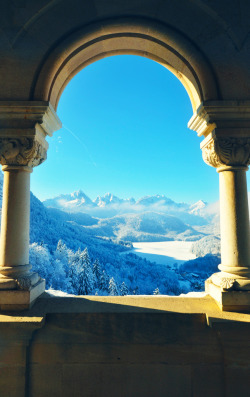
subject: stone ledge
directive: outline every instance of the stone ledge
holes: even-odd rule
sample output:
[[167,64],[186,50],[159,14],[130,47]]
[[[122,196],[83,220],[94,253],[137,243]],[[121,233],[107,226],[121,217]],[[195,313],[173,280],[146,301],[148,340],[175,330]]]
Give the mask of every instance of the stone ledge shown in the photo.
[[207,294],[194,296],[182,296],[126,296],[122,297],[110,296],[78,296],[54,297],[45,292],[36,301],[30,309],[20,312],[15,312],[9,313],[0,317],[0,322],[5,321],[17,322],[34,321],[31,319],[42,319],[49,315],[60,314],[60,315],[88,313],[99,313],[103,314],[114,313],[126,314],[145,313],[168,313],[174,315],[185,314],[191,318],[201,317],[210,326],[219,322],[242,323],[250,323],[250,314],[237,312],[221,311],[215,299]]

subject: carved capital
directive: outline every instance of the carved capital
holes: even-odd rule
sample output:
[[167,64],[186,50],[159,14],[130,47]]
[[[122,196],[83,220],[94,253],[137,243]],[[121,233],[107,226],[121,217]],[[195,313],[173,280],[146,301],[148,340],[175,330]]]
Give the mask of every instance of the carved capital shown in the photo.
[[217,168],[225,166],[234,166],[247,167],[250,163],[250,138],[220,137],[212,136],[208,136],[204,142],[201,146],[203,159],[207,164],[213,167]]
[[2,165],[17,166],[23,166],[34,167],[42,163],[47,157],[47,149],[48,145],[46,141],[38,140],[34,137],[9,137],[11,138],[4,137],[0,137],[0,162]]
[[25,166],[31,168],[40,164],[46,159],[48,146],[46,139],[47,135],[52,136],[53,132],[57,130],[61,127],[61,123],[55,111],[48,101],[0,101],[0,163],[5,166],[23,167]]

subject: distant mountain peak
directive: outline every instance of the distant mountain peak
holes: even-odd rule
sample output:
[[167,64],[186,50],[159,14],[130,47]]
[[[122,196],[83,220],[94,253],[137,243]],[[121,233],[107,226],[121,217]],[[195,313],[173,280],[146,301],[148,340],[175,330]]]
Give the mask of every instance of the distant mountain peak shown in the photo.
[[126,199],[128,200],[121,199],[113,194],[108,192],[103,196],[97,196],[97,197],[94,201],[95,204],[97,204],[97,206],[102,208],[107,206],[108,205],[113,204],[117,204],[117,205],[121,204],[125,202],[129,202],[133,203],[136,201],[133,199]]
[[73,197],[80,197],[85,196],[84,192],[82,190],[78,190],[76,191],[75,191],[69,194]]
[[158,195],[149,196],[145,196],[139,199],[136,203],[136,204],[145,205],[160,204],[160,203],[164,205],[170,205],[175,204],[174,201],[168,198],[164,195],[162,195],[156,194]]
[[189,212],[196,215],[201,215],[199,214],[204,210],[206,206],[207,208],[207,203],[205,201],[201,200],[200,200],[195,203],[191,205],[190,204],[189,211]]
[[75,199],[75,198],[79,199],[83,199],[87,202],[89,203],[91,202],[92,204],[92,200],[81,190],[77,190],[79,191],[75,191],[69,195],[71,196],[71,197]]
[[69,211],[67,210],[74,211],[81,211],[87,207],[91,207],[95,206],[95,204],[82,190],[78,190],[69,194],[62,194],[54,198],[45,200],[44,203],[45,206],[64,210]]
[[201,207],[199,208],[204,208],[207,204],[206,202],[202,200],[198,200],[197,202],[191,205],[190,204],[190,208]]

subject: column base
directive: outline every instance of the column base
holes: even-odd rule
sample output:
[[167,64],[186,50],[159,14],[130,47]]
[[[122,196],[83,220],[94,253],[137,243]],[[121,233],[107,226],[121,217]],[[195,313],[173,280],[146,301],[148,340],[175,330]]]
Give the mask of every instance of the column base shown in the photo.
[[0,290],[0,311],[13,311],[26,310],[30,308],[34,303],[37,298],[45,291],[45,279],[41,279],[28,290]]
[[233,290],[233,286],[234,285],[230,286],[230,280],[229,283],[228,288],[226,288],[221,285],[216,285],[213,281],[213,276],[206,280],[205,285],[205,290],[216,302],[222,311],[246,312],[250,314],[250,291],[242,290]]
[[5,267],[0,267],[0,290],[5,290],[22,289],[29,290],[32,286],[37,284],[41,277],[35,272],[30,272],[32,267],[29,263],[28,265],[15,266],[11,267],[3,266]]

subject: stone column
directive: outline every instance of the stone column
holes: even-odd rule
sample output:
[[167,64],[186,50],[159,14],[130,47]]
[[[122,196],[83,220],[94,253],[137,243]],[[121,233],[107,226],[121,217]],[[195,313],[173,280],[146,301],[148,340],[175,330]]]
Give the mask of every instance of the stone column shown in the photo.
[[240,138],[230,137],[222,138],[210,133],[201,145],[204,162],[216,168],[219,174],[220,184],[220,214],[221,236],[221,263],[218,268],[222,271],[213,275],[210,281],[217,286],[221,287],[224,291],[237,290],[241,291],[250,290],[250,236],[249,219],[248,200],[246,178],[247,165],[250,161],[250,138]]
[[29,263],[29,231],[30,209],[30,176],[33,166],[38,165],[46,159],[46,154],[48,145],[46,141],[35,137],[30,137],[12,138],[0,138],[0,162],[3,166],[4,178],[1,231],[0,248],[0,290],[16,289],[18,287],[22,289],[29,289],[39,282],[44,284],[37,274],[30,272],[31,266]]
[[[221,264],[218,268],[225,273],[235,275],[239,278],[240,287],[243,289],[249,284],[250,276],[250,241],[249,220],[248,199],[246,177],[246,168],[238,166],[240,167],[221,167],[216,170],[219,172],[220,184],[220,208],[221,230]],[[247,285],[241,277],[247,277]]]
[[2,209],[1,235],[0,244],[0,268],[1,276],[0,289],[12,289],[16,288],[16,280],[23,276],[27,275],[31,267],[29,264],[29,230],[30,208],[30,175],[32,168],[25,166],[10,166],[6,165],[1,168],[4,172],[4,183]]
[[[34,167],[42,163],[47,157],[48,144],[45,139],[47,134],[51,133],[51,128],[58,129],[60,124],[51,106],[47,103],[0,103],[0,119],[4,128],[0,128],[0,161],[4,175],[1,230],[0,247],[0,310],[16,310],[28,308],[33,301],[45,290],[45,281],[35,272],[31,271],[32,266],[29,262],[29,234],[30,212],[30,176]],[[19,128],[9,128],[18,126]]]
[[221,263],[219,267],[220,272],[213,274],[206,282],[205,289],[217,302],[222,310],[245,311],[250,311],[250,235],[248,201],[246,174],[250,160],[250,103],[221,102],[210,102],[200,108],[190,121],[189,126],[197,131],[200,136],[206,136],[201,145],[203,160],[209,165],[215,167],[219,174],[220,190],[220,218],[221,240]]

